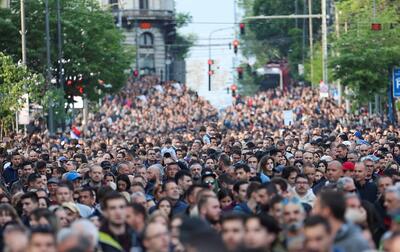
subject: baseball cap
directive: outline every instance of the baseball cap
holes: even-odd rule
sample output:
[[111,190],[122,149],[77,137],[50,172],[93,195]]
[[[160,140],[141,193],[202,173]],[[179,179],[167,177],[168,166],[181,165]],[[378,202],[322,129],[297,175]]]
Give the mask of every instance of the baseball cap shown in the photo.
[[106,161],[102,161],[100,164],[100,166],[104,169],[110,169],[112,166],[110,161],[104,160]]
[[210,176],[214,178],[214,179],[216,178],[216,174],[211,170],[213,169],[208,168],[204,168],[206,169],[203,169],[201,173],[202,177],[202,179],[203,179]]
[[64,202],[61,206],[66,209],[70,210],[71,212],[80,214],[79,210],[75,203],[69,202]]
[[58,162],[59,161],[63,162],[69,160],[64,156],[62,156],[58,158]]
[[342,165],[343,169],[342,167],[343,171],[354,171],[355,167],[355,164],[351,162],[347,161],[348,162],[344,162]]
[[47,182],[47,184],[58,184],[59,183],[59,179],[55,178],[50,178]]
[[67,172],[65,175],[65,179],[68,181],[72,181],[71,182],[81,178],[81,176],[78,172],[74,171],[69,171],[71,172]]

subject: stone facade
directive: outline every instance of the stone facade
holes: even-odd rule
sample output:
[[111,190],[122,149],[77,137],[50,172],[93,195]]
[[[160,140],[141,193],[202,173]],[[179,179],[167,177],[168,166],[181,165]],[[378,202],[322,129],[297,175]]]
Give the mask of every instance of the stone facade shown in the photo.
[[167,45],[173,43],[175,36],[175,4],[174,0],[99,0],[102,6],[111,8],[115,17],[117,25],[123,27],[126,38],[126,43],[135,47],[137,51],[137,58],[132,60],[132,67],[139,70],[140,75],[155,74],[159,76],[163,79],[171,79],[173,76],[171,64],[172,62],[172,55],[169,54]]

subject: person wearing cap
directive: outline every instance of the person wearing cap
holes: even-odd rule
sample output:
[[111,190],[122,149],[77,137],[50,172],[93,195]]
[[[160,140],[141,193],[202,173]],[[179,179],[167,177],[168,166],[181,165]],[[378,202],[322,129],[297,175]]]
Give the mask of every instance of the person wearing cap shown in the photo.
[[351,161],[347,161],[342,164],[344,176],[351,177],[351,179],[354,175],[354,169],[355,167],[354,163],[350,162]]
[[217,177],[215,173],[209,168],[204,168],[201,173],[202,175],[201,179],[202,183],[206,185],[212,190],[215,192],[219,191],[218,190],[218,184],[216,178]]
[[73,195],[73,187],[71,183],[72,182],[61,182],[63,183],[59,183],[57,188],[56,195],[58,205],[62,205],[63,203],[70,202],[75,204],[79,211],[81,216],[85,218],[89,216],[93,213],[93,209],[85,205],[78,203],[74,202]]
[[56,178],[50,178],[47,183],[47,187],[49,194],[48,192],[50,203],[50,205],[56,205],[57,203],[57,199],[56,194],[58,186],[58,184],[60,181]]
[[66,211],[68,223],[70,224],[79,219],[80,218],[81,218],[79,210],[75,203],[71,202],[65,202],[60,206]]
[[81,186],[81,176],[78,172],[74,171],[71,171],[64,174],[63,177],[65,181],[71,182],[75,190]]

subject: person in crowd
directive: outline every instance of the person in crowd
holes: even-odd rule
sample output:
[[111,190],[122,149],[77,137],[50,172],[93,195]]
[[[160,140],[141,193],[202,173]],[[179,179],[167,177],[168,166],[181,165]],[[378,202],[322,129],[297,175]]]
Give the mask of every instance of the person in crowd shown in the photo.
[[[395,245],[399,240],[400,189],[397,184],[400,180],[400,130],[388,122],[386,117],[373,116],[364,110],[357,114],[347,113],[344,106],[329,97],[321,99],[317,88],[291,86],[289,92],[272,89],[258,92],[252,97],[237,96],[233,98],[233,104],[220,111],[184,84],[160,80],[153,76],[143,76],[135,79],[131,78],[121,92],[105,96],[97,112],[90,112],[86,124],[82,124],[82,115],[74,116],[67,128],[82,131],[74,136],[61,130],[51,136],[44,124],[25,136],[23,131],[11,131],[0,139],[0,251],[169,251],[319,251],[323,252],[362,251],[382,246],[389,251],[396,251]],[[294,116],[292,125],[284,125],[283,110],[293,109]]]

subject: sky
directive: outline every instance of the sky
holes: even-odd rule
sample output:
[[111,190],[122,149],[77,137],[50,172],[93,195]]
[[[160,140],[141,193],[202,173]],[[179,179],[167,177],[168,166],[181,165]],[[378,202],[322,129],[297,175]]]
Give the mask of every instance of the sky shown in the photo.
[[[203,47],[193,47],[190,52],[189,56],[186,61],[187,65],[187,79],[189,87],[194,89],[204,96],[216,96],[221,97],[221,94],[226,94],[225,88],[233,82],[230,72],[232,71],[233,63],[233,51],[229,49],[228,44],[234,40],[234,0],[176,0],[176,12],[186,12],[191,14],[193,18],[192,23],[179,31],[185,34],[193,33],[197,35],[198,39],[196,45],[206,45]],[[215,70],[215,74],[212,88],[213,92],[208,92],[208,69],[207,69],[209,34],[218,29],[224,29],[224,30],[213,33],[211,42],[212,46],[212,59],[216,61]],[[204,22],[210,23],[219,23],[217,24],[204,24]]]

